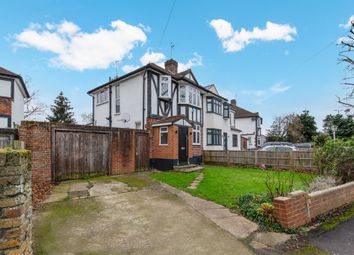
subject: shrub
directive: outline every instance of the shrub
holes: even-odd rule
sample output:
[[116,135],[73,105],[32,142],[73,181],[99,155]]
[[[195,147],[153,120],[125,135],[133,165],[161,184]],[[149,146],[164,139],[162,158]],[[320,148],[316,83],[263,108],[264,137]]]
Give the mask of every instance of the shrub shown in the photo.
[[312,192],[321,190],[336,186],[336,180],[331,176],[321,176],[316,178],[311,182],[310,181],[308,188],[309,188],[309,192]]
[[315,156],[315,161],[320,170],[321,174],[328,174],[338,177],[339,181],[344,183],[354,180],[354,165],[354,136],[350,139],[346,140],[337,139],[339,140],[329,140],[320,148],[316,151]]

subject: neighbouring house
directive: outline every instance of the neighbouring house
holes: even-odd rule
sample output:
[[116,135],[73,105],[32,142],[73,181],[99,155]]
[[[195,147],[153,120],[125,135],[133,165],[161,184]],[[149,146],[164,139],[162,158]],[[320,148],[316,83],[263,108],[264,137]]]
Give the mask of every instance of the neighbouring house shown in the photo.
[[22,77],[19,75],[8,70],[4,68],[0,67],[0,128],[13,128],[21,122],[24,118],[24,105],[25,99],[30,97],[27,89]]
[[209,90],[203,98],[203,105],[206,105],[203,108],[204,117],[203,134],[203,150],[241,150],[241,130],[237,129],[236,126],[235,111],[231,108],[229,103],[227,99],[219,95],[219,93],[215,85],[214,84],[204,87]]
[[159,169],[170,169],[175,166],[189,164],[198,164],[202,162],[202,150],[240,150],[242,146],[241,130],[237,126],[236,112],[230,105],[227,99],[221,96],[214,85],[204,87],[198,82],[191,69],[179,73],[177,61],[171,59],[166,61],[163,68],[158,65],[151,63],[115,79],[111,79],[106,83],[87,92],[92,97],[93,119],[93,124],[99,126],[140,129],[150,130],[150,160],[152,167]]
[[247,139],[247,143],[244,141],[244,148],[247,144],[247,149],[251,149],[251,150],[260,148],[262,145],[262,133],[261,126],[263,121],[258,112],[251,112],[247,110],[236,105],[236,100],[232,99],[230,105],[235,114],[235,118],[236,128],[241,130],[241,134],[244,139]]

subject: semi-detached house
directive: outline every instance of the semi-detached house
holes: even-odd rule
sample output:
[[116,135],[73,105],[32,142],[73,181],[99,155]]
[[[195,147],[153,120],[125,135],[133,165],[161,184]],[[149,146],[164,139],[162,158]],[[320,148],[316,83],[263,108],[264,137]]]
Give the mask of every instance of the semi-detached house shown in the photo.
[[152,63],[146,65],[122,76],[111,80],[106,83],[91,90],[87,93],[92,97],[93,117],[93,125],[126,128],[145,129],[150,131],[150,155],[152,167],[159,169],[171,169],[175,166],[180,165],[201,163],[202,157],[202,150],[241,150],[241,131],[237,127],[235,115],[235,111],[230,105],[227,99],[221,96],[214,85],[203,86],[198,82],[191,69],[178,73],[178,62],[171,59],[165,62],[165,69]]

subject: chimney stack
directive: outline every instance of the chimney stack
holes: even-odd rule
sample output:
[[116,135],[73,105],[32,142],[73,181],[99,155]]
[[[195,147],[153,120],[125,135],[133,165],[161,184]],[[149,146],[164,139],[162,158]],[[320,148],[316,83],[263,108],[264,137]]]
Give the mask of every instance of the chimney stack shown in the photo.
[[231,101],[231,105],[236,106],[236,99],[232,99]]
[[177,74],[178,72],[178,62],[173,59],[170,59],[166,61],[165,64],[165,69],[173,74]]

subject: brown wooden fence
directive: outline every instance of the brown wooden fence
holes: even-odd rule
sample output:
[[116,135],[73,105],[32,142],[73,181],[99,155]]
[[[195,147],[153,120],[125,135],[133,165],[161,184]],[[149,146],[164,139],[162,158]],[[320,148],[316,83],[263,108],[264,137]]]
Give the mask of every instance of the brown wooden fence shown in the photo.
[[310,170],[315,171],[317,169],[314,163],[314,151],[302,151],[282,152],[260,151],[204,151],[203,157],[204,163],[209,164],[239,165],[259,165],[263,164],[274,168],[285,169],[293,169]]

